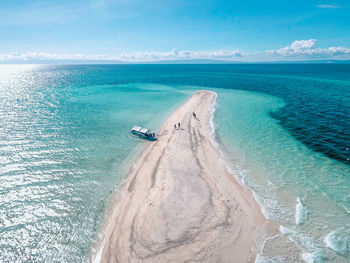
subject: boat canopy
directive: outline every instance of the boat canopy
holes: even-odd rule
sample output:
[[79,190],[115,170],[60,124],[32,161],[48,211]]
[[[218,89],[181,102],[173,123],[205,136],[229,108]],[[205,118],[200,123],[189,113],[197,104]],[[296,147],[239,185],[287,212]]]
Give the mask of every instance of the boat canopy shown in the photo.
[[130,130],[137,131],[139,132],[142,128],[138,126],[132,126],[134,127]]
[[138,126],[134,126],[132,129],[132,131],[141,132],[139,133],[148,134],[149,133],[149,129],[143,128]]
[[145,128],[142,128],[140,131],[141,133],[148,134],[149,130]]

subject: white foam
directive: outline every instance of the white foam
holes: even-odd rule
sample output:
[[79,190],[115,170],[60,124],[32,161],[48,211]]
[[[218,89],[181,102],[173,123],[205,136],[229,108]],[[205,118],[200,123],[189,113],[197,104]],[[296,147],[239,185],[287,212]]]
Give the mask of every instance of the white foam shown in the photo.
[[320,244],[315,240],[311,237],[304,234],[288,227],[280,226],[280,230],[283,234],[288,235],[289,238],[293,241],[304,251],[307,251],[302,254],[302,258],[305,262],[310,263],[323,263],[326,258],[324,251]]
[[297,200],[296,209],[295,220],[297,225],[299,225],[304,224],[308,217],[308,212],[300,198],[298,196]]
[[102,244],[99,249],[98,251],[99,252],[95,254],[93,258],[92,263],[99,263],[101,262],[102,254],[104,246],[103,244]]
[[324,262],[325,257],[324,256],[323,252],[321,250],[313,253],[303,253],[302,256],[302,260],[308,263],[320,263]]
[[[289,220],[293,217],[293,213],[291,210],[280,203],[277,196],[275,187],[271,182],[267,181],[263,181],[257,182],[249,175],[247,171],[240,171],[239,174],[241,176],[241,180],[243,184],[250,189],[255,199],[261,208],[262,213],[264,214],[265,218],[273,220],[277,220],[279,222],[283,222],[289,224],[293,223]],[[268,184],[268,188],[266,187]]]
[[255,261],[255,263],[271,263],[274,262],[270,260],[264,256],[260,254],[257,254]]
[[324,242],[326,246],[338,253],[344,256],[350,256],[350,228],[348,227],[341,227],[331,232],[325,237]]
[[216,110],[217,97],[219,96],[214,91],[215,97],[211,104],[210,109],[210,116],[209,123],[211,128],[211,132],[209,134],[209,138],[213,146],[218,149],[219,147],[219,145],[217,141],[216,140],[215,132],[214,121],[213,122],[215,112]]
[[263,255],[265,246],[267,242],[274,239],[279,237],[280,235],[281,234],[276,234],[278,235],[270,236],[264,239],[263,243],[258,246],[260,247],[256,247],[257,251],[255,251],[257,254],[256,258],[255,263],[267,263],[274,262],[273,260],[269,258],[265,255]]

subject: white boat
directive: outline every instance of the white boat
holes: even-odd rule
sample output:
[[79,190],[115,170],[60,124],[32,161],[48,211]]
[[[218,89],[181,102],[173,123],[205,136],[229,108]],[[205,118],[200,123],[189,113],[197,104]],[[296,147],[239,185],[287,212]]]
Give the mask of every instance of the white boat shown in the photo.
[[140,137],[144,139],[154,141],[158,139],[155,137],[155,133],[152,133],[149,129],[143,128],[139,126],[134,126],[130,131],[131,133]]

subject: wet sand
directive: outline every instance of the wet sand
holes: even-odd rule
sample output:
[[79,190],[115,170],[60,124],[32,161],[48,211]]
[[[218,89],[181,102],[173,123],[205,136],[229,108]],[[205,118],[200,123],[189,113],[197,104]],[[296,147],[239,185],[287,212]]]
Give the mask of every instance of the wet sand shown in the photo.
[[[254,262],[256,256],[251,249],[251,243],[256,227],[264,224],[265,219],[258,205],[249,190],[239,184],[228,171],[220,153],[212,144],[209,137],[211,131],[210,122],[212,106],[216,99],[216,93],[208,91],[199,91],[173,113],[169,117],[163,125],[157,142],[150,142],[149,145],[136,161],[122,186],[114,198],[100,233],[100,238],[97,242],[95,254],[91,256],[91,261],[96,262],[233,262]],[[181,129],[175,129],[174,124],[181,122]],[[197,114],[198,118],[192,116],[193,111]]]

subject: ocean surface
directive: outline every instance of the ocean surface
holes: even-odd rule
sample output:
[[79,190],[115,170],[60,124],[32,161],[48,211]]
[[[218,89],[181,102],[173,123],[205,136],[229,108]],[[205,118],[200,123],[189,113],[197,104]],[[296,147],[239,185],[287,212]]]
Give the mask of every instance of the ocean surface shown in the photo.
[[252,190],[266,217],[279,226],[279,233],[262,241],[255,249],[259,255],[256,262],[288,262],[288,249],[282,236],[287,236],[289,242],[300,250],[300,258],[306,262],[350,262],[350,64],[242,64],[238,65],[72,65],[66,66],[0,65],[0,262],[86,262],[112,193],[117,190],[135,156],[146,143],[130,136],[128,131],[134,125],[145,126],[157,131],[168,115],[198,89],[211,89],[218,93],[214,122],[217,137],[233,175]]

